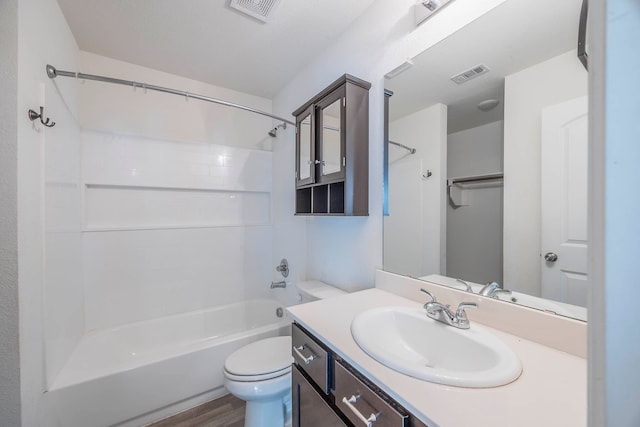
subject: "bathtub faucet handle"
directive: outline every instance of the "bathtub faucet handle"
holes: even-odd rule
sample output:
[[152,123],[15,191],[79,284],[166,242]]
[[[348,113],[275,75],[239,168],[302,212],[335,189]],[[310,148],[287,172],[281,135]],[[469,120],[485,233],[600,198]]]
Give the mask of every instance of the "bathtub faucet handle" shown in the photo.
[[283,258],[278,266],[276,266],[276,271],[277,271],[281,273],[284,278],[288,277],[289,273],[289,269],[288,262],[286,258]]

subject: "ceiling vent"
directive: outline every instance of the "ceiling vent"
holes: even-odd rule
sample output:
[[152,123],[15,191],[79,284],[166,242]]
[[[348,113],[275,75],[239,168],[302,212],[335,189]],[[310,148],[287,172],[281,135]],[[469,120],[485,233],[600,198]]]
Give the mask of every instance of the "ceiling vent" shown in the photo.
[[451,80],[458,84],[462,84],[481,75],[485,74],[491,70],[484,64],[480,64],[455,76],[451,77]]
[[281,2],[281,0],[230,0],[230,7],[263,22],[268,22],[270,19],[273,13]]

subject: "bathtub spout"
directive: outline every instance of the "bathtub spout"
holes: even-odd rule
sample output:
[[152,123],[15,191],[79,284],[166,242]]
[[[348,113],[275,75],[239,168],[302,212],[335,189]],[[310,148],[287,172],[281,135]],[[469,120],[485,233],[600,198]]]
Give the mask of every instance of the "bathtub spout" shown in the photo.
[[272,289],[277,288],[286,288],[286,281],[281,281],[279,282],[271,282],[270,288]]

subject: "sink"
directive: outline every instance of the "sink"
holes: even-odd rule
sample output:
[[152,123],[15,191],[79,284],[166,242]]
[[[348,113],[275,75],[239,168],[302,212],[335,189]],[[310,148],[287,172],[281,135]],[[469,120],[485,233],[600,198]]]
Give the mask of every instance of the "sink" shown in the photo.
[[391,369],[418,379],[451,386],[478,388],[496,387],[510,383],[520,376],[522,369],[519,359],[511,349],[488,330],[472,322],[470,329],[462,330],[436,321],[427,317],[423,309],[400,307],[384,307],[366,311],[356,316],[351,325],[352,336],[358,345],[371,357]]

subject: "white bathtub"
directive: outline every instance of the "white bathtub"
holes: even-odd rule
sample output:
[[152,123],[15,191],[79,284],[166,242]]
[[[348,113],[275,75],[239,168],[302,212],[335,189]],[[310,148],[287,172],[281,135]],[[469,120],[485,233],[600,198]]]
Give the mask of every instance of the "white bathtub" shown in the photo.
[[88,333],[75,349],[64,368],[47,392],[45,402],[50,426],[83,427],[121,425],[133,426],[142,424],[159,416],[162,410],[154,417],[151,413],[169,407],[164,413],[170,413],[172,405],[200,396],[214,398],[226,393],[223,387],[223,366],[225,358],[237,348],[259,339],[290,334],[290,321],[286,316],[281,318],[275,314],[280,304],[272,300],[252,300],[244,302],[129,324],[120,327]]

